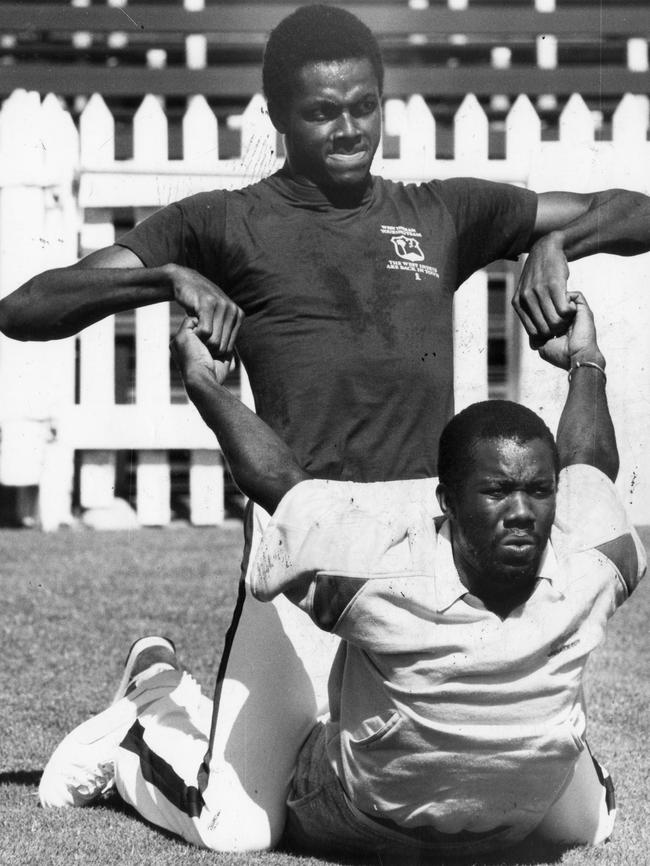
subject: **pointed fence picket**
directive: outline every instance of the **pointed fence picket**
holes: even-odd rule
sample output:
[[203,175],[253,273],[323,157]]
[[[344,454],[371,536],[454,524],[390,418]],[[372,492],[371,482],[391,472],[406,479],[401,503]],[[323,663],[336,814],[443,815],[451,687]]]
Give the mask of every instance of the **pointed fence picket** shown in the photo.
[[[224,467],[217,443],[188,402],[172,402],[168,349],[170,305],[162,304],[135,311],[135,387],[132,403],[116,403],[115,319],[111,317],[66,340],[39,344],[0,339],[0,484],[40,484],[41,522],[48,529],[70,520],[73,459],[77,452],[79,501],[84,508],[105,508],[113,498],[118,451],[137,451],[135,475],[137,515],[142,525],[164,525],[170,521],[170,450],[189,450],[190,517],[195,524],[216,524],[224,519]],[[203,96],[191,97],[182,124],[182,158],[168,159],[169,125],[160,99],[146,96],[133,119],[133,158],[115,159],[115,121],[100,95],[92,95],[81,115],[78,132],[56,97],[16,91],[0,109],[0,295],[6,294],[37,271],[64,264],[115,241],[115,214],[128,209],[135,222],[167,203],[203,190],[241,187],[266,175],[281,164],[277,139],[262,97],[253,97],[243,114],[227,123],[242,134],[239,157],[219,158],[219,123]],[[506,117],[504,157],[490,157],[488,120],[476,97],[466,96],[455,118],[453,158],[440,158],[436,152],[436,122],[423,97],[415,95],[406,100],[390,100],[386,113],[386,134],[397,141],[398,156],[377,155],[372,169],[396,180],[415,181],[466,175],[528,186],[540,192],[555,189],[587,190],[617,186],[650,191],[650,146],[647,139],[649,109],[647,97],[624,96],[613,117],[611,141],[596,140],[593,117],[579,95],[572,96],[561,115],[558,140],[543,140],[541,121],[527,96],[518,96]],[[650,522],[650,475],[641,458],[649,446],[647,393],[650,382],[650,346],[649,257],[622,258],[601,256],[571,264],[571,286],[586,291],[594,308],[609,362],[610,397],[621,442],[622,484],[637,522]],[[476,273],[458,292],[454,310],[455,395],[457,408],[488,396],[488,272]],[[563,374],[553,372],[522,345],[522,331],[508,315],[504,328],[508,347],[509,395],[522,400],[555,424],[566,388]],[[250,402],[250,389],[242,370],[241,395]],[[511,269],[505,272],[510,286],[514,279]]]

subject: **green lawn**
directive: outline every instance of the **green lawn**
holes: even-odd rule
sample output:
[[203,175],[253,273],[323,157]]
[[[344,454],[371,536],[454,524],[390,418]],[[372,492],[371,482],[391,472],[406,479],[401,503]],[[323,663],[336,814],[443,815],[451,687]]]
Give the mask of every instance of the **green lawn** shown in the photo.
[[[220,855],[193,849],[142,823],[113,796],[100,805],[83,810],[45,811],[38,806],[37,789],[40,773],[54,746],[70,728],[105,706],[119,678],[124,655],[134,636],[158,631],[175,639],[183,660],[211,694],[223,638],[234,602],[241,539],[238,527],[221,530],[173,529],[115,533],[67,530],[49,536],[32,531],[0,531],[0,579],[3,665],[0,681],[0,864],[119,864],[123,866],[263,863],[272,866],[305,866],[319,862],[282,852],[256,855]],[[525,846],[507,856],[490,859],[491,864],[602,864],[644,866],[650,862],[650,827],[648,734],[650,582],[642,586],[612,622],[607,645],[593,658],[589,686],[591,715],[590,743],[615,778],[619,811],[616,834],[610,843],[598,849],[561,852],[535,851]],[[644,531],[644,542],[650,544],[650,531]]]

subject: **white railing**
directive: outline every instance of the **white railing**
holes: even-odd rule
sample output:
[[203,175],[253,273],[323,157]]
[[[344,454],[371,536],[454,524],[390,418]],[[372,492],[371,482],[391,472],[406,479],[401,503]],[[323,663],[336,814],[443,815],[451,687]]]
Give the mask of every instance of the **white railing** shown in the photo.
[[[49,529],[69,520],[75,451],[80,452],[79,493],[82,507],[101,507],[113,498],[117,450],[137,450],[137,512],[142,525],[164,525],[170,521],[170,478],[168,449],[190,450],[190,520],[199,525],[223,521],[223,467],[217,443],[190,405],[170,402],[169,356],[169,304],[141,308],[135,315],[136,378],[133,404],[115,404],[115,319],[111,317],[86,330],[77,339],[30,345],[0,338],[0,484],[40,484],[41,525]],[[0,110],[0,296],[8,293],[38,271],[71,263],[76,257],[115,241],[114,210],[131,208],[136,221],[159,207],[189,194],[218,187],[237,188],[265,176],[279,164],[277,140],[261,97],[254,97],[242,115],[228,122],[241,130],[241,156],[220,160],[217,119],[201,95],[191,98],[182,123],[182,159],[168,160],[168,121],[158,98],[146,96],[133,120],[133,159],[115,159],[115,120],[99,95],[91,98],[81,116],[78,130],[55,96],[15,91]],[[558,141],[542,141],[541,121],[526,96],[518,98],[507,116],[504,158],[489,159],[487,118],[475,97],[467,96],[455,118],[453,159],[436,156],[436,121],[420,96],[387,102],[385,115],[386,133],[398,139],[399,157],[376,157],[375,171],[406,182],[466,175],[526,185],[536,190],[569,189],[580,191],[617,186],[650,191],[650,146],[647,141],[648,99],[625,96],[614,115],[611,141],[595,141],[593,117],[579,96],[572,97],[561,116]],[[610,396],[623,456],[621,479],[637,522],[650,523],[650,470],[647,466],[650,380],[650,263],[648,255],[633,259],[599,256],[572,265],[572,286],[585,290],[595,309],[609,363]],[[455,387],[457,407],[487,396],[487,273],[479,272],[460,290],[455,306]],[[523,350],[516,358],[511,393],[555,423],[564,392],[564,378],[548,370],[531,351]],[[513,353],[521,340],[519,329],[508,326]]]

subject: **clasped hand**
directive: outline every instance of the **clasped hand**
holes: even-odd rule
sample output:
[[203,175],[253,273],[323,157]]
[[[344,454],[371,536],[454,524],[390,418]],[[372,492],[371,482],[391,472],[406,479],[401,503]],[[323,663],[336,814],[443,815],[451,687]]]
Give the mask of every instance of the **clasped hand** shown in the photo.
[[559,234],[553,232],[543,237],[532,246],[522,272],[512,303],[522,323],[528,334],[531,347],[537,349],[550,339],[565,334],[577,311],[567,292],[567,284],[569,270]]
[[194,270],[176,265],[170,265],[173,286],[174,298],[195,322],[194,330],[209,352],[212,358],[219,360],[230,359],[234,350],[236,340],[244,315],[243,311],[215,284]]
[[200,337],[199,324],[197,317],[185,316],[177,332],[170,343],[170,351],[186,385],[191,375],[206,373],[220,385],[224,383],[230,369],[232,356],[226,356],[218,360],[214,359],[204,340]]
[[597,337],[593,314],[583,295],[578,292],[572,292],[567,296],[575,311],[574,317],[563,335],[548,340],[538,349],[540,357],[552,365],[569,370],[580,360],[589,360],[604,366],[604,359],[597,343]]

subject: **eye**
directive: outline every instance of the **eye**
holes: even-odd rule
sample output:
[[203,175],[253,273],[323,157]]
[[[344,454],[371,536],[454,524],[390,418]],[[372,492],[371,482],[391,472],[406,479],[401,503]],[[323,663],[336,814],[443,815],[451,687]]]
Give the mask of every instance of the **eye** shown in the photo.
[[482,489],[481,493],[488,498],[496,500],[501,499],[506,495],[506,491],[502,487],[494,485],[496,486],[488,486]]
[[377,100],[373,97],[367,97],[355,105],[354,112],[355,116],[367,116],[373,113],[377,107]]
[[309,122],[319,123],[326,122],[333,119],[337,115],[338,111],[337,107],[327,103],[309,107],[303,114],[304,119]]

